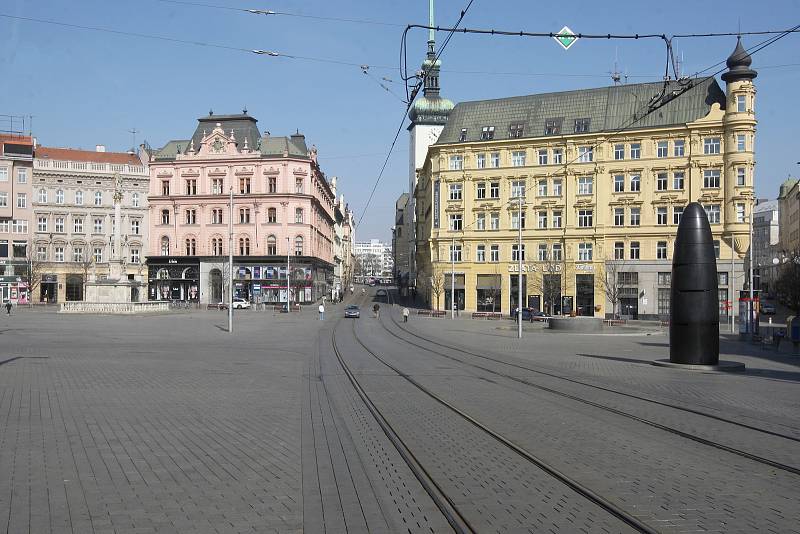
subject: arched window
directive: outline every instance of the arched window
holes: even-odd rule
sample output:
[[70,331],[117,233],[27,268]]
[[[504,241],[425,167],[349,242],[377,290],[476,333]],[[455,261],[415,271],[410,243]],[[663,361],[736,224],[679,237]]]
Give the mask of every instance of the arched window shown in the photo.
[[185,240],[186,254],[188,256],[192,256],[196,255],[196,240],[193,238],[188,238]]
[[276,208],[270,208],[268,209],[268,213],[267,222],[270,223],[277,223],[277,212]]
[[295,255],[303,255],[303,237],[301,236],[297,236],[295,240]]
[[222,255],[223,253],[222,242],[222,238],[212,238],[212,254],[215,256]]
[[170,223],[170,213],[168,209],[165,209],[161,211],[161,224],[164,225],[169,225]]
[[267,239],[267,255],[277,255],[277,241],[275,235],[270,235]]
[[161,256],[165,256],[169,255],[169,249],[170,249],[169,245],[170,245],[168,237],[164,236],[161,240]]
[[246,256],[250,255],[250,239],[246,237],[239,239],[239,255]]
[[298,223],[303,223],[303,209],[301,208],[296,208],[295,213],[295,222]]

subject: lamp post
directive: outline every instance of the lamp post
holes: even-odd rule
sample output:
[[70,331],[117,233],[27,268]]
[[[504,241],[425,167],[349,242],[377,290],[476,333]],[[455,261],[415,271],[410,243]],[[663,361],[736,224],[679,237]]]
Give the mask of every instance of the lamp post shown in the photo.
[[455,240],[454,235],[451,239],[450,258],[451,256],[451,319],[455,319],[455,305],[454,281],[455,253]]
[[522,338],[522,269],[522,253],[523,249],[522,238],[522,191],[520,194],[518,201],[518,315],[517,320],[518,332],[518,339]]
[[228,333],[232,335],[233,323],[233,252],[233,186],[231,186],[229,192],[229,275],[228,308]]
[[290,313],[290,238],[288,235],[286,239],[287,241],[287,314]]

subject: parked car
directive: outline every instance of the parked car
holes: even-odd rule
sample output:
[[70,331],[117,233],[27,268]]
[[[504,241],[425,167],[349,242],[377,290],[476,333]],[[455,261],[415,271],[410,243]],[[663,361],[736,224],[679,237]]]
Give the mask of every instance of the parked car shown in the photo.
[[[248,309],[251,307],[251,303],[247,300],[243,298],[239,297],[234,297],[232,305],[233,309]],[[219,309],[228,309],[228,305],[226,301],[219,304]]]
[[344,309],[344,314],[345,318],[360,318],[360,308],[355,305],[349,305]]
[[776,308],[774,304],[768,303],[762,303],[760,307],[760,313],[764,315],[775,315],[776,313]]

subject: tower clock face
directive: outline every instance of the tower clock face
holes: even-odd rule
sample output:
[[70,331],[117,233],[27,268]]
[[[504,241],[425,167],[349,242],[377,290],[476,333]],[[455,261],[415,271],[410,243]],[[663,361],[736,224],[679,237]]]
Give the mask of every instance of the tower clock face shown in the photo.
[[435,129],[433,129],[428,131],[428,144],[432,144],[436,142],[439,136],[440,132]]

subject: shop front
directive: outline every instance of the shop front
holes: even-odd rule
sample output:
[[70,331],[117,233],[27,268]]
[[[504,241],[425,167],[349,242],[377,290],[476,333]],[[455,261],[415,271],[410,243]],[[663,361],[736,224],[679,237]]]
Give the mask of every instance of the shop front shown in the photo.
[[41,280],[39,287],[39,302],[51,304],[58,301],[58,274],[43,274]]
[[501,276],[498,274],[478,274],[476,286],[476,310],[479,312],[501,312],[501,303],[502,299],[501,284]]
[[452,298],[451,294],[454,294],[456,305],[455,310],[465,310],[465,275],[457,273],[455,275],[455,283],[452,284],[451,273],[445,273],[443,291],[445,299],[445,310],[449,310],[453,309],[452,302]]
[[6,263],[0,263],[0,302],[10,301],[15,304],[27,304],[29,301],[27,277],[28,269],[28,265],[24,263],[16,263],[12,264]]
[[165,259],[159,258],[159,261],[148,264],[148,301],[171,301],[198,302],[200,297],[199,290],[200,285],[199,274],[199,262],[191,258],[183,258]]

